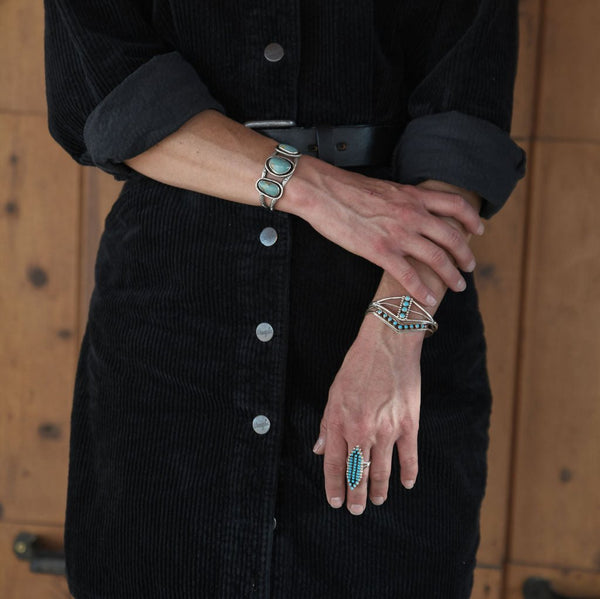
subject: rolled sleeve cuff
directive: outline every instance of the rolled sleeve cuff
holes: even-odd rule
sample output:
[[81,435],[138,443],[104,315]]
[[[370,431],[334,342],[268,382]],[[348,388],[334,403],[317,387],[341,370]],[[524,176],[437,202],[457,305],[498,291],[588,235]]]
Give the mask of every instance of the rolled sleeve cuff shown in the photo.
[[459,112],[453,111],[416,118],[409,123],[395,148],[392,160],[395,178],[400,182],[414,185],[425,180],[432,179],[443,181],[476,192],[482,197],[481,216],[488,219],[502,208],[518,182],[525,175],[526,153],[510,137],[508,133],[488,121]]
[[84,139],[89,160],[98,167],[112,174],[118,179],[125,179],[133,172],[123,161],[139,154],[151,147],[175,131],[194,115],[205,109],[214,109],[224,113],[222,105],[213,98],[192,65],[176,51],[154,57],[137,69],[108,94],[94,109],[86,120],[84,131]]

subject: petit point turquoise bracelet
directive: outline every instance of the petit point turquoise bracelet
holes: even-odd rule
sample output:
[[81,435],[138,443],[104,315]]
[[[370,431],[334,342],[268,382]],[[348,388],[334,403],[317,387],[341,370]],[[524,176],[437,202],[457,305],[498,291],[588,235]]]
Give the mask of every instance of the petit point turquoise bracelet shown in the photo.
[[265,163],[261,177],[256,182],[256,188],[259,193],[260,201],[261,206],[273,210],[278,200],[282,197],[283,193],[284,187],[293,174],[296,168],[298,160],[301,155],[296,148],[288,144],[281,143],[277,145],[273,154],[268,157]]
[[431,335],[438,329],[438,325],[429,312],[413,298],[408,295],[404,296],[384,298],[371,302],[366,313],[372,313],[379,318],[396,332],[412,331],[413,332],[425,331],[427,336]]

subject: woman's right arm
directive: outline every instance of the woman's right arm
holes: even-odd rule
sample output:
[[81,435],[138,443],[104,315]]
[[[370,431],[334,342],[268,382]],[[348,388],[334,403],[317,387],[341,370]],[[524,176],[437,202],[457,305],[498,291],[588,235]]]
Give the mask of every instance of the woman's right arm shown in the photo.
[[[475,210],[459,195],[427,190],[372,178],[338,168],[312,157],[302,156],[281,200],[277,204],[277,209],[300,216],[327,238],[348,250],[377,264],[387,271],[421,302],[433,304],[426,298],[435,296],[406,258],[411,257],[430,266],[450,288],[460,292],[462,278],[452,259],[466,272],[474,269],[474,257],[463,237],[439,216],[455,217],[474,235],[480,232],[481,221]],[[193,117],[175,132],[142,153],[124,161],[131,168],[151,178],[170,185],[249,205],[259,205],[255,182],[260,175],[266,158],[271,154],[277,142],[241,125],[214,110],[205,110]]]
[[[214,98],[192,65],[156,34],[139,2],[132,0],[45,0],[46,80],[50,132],[79,163],[98,166],[119,178],[128,178],[134,169],[155,180],[233,201],[258,205],[258,193],[253,186],[276,142],[224,116],[225,108]],[[464,270],[471,270],[474,258],[463,237],[438,216],[454,217],[475,234],[481,225],[479,217],[463,197],[370,178],[332,166],[310,156],[302,156],[277,208],[302,217],[328,239],[384,268],[421,302],[427,303],[432,293],[406,259],[410,256],[430,266],[452,290],[460,290],[462,278],[452,260]]]

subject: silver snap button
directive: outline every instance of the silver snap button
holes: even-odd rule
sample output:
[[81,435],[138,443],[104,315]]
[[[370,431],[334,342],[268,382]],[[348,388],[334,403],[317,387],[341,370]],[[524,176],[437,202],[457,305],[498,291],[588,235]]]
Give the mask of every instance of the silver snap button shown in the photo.
[[274,334],[273,327],[268,323],[264,322],[259,324],[256,328],[256,335],[259,340],[263,342],[267,342],[271,340]]
[[284,52],[283,47],[279,44],[274,42],[267,45],[264,50],[264,57],[270,62],[277,62],[281,60],[284,56]]
[[260,236],[260,241],[264,246],[269,247],[275,244],[278,238],[277,231],[272,227],[266,227],[261,231]]
[[252,423],[253,429],[256,433],[262,435],[266,434],[269,430],[271,426],[270,421],[267,417],[263,415],[259,415],[254,418]]

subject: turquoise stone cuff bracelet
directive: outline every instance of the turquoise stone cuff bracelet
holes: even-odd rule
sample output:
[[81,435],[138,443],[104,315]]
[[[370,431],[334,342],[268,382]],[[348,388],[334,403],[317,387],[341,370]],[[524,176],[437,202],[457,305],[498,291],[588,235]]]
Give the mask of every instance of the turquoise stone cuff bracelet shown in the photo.
[[283,193],[284,187],[293,174],[296,168],[298,160],[301,155],[296,148],[288,144],[279,143],[275,149],[274,153],[267,158],[261,177],[256,182],[256,188],[259,193],[261,207],[273,210],[278,200],[282,197]]
[[427,336],[431,335],[438,329],[438,325],[429,312],[414,299],[409,295],[404,296],[384,298],[371,302],[366,313],[372,313],[379,318],[396,332],[411,331],[416,332],[425,331]]

